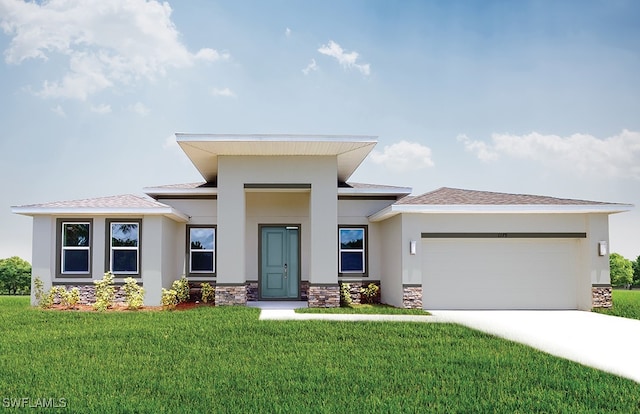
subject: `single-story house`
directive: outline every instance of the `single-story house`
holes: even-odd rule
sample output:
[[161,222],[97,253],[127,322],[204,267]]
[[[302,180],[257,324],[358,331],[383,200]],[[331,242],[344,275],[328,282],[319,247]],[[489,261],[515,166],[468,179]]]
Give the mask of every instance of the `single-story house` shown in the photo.
[[413,197],[410,188],[354,183],[348,179],[376,145],[376,138],[367,136],[176,134],[177,142],[204,179],[202,183],[145,187],[146,196],[126,195],[12,207],[12,212],[33,217],[33,277],[42,278],[46,289],[53,285],[79,286],[85,295],[92,296],[93,282],[111,270],[119,283],[131,276],[145,287],[145,305],[160,305],[162,287],[167,288],[183,274],[192,282],[208,281],[216,286],[216,305],[239,304],[259,300],[307,300],[310,307],[338,306],[341,282],[356,288],[373,283],[379,285],[381,301],[394,306],[433,309],[584,309],[610,305],[611,290],[608,255],[608,215],[629,210],[631,205],[539,196],[444,188]]

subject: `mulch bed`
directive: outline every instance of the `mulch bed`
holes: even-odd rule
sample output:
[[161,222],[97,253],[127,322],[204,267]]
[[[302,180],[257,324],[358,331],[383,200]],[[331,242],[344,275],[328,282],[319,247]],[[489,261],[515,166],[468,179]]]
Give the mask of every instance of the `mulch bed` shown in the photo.
[[[163,306],[144,306],[136,310],[129,310],[124,303],[117,303],[105,311],[110,312],[125,312],[148,311],[163,311]],[[91,305],[82,304],[76,305],[74,309],[69,309],[59,304],[54,304],[49,310],[68,311],[73,311],[96,312]],[[212,306],[214,305],[197,302],[184,302],[176,305],[175,311],[183,311],[203,306]]]

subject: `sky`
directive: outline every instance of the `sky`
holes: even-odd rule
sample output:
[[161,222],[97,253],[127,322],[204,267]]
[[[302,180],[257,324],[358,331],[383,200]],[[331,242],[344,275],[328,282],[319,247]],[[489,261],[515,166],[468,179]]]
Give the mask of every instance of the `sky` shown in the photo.
[[[229,1],[59,0],[42,1],[0,0],[0,241],[0,258],[16,255],[31,259],[31,218],[12,214],[9,206],[125,194],[142,194],[142,187],[202,181],[201,176],[177,146],[173,133],[256,133],[377,135],[377,148],[350,179],[356,182],[410,186],[416,195],[442,187],[543,195],[640,205],[640,2],[632,0],[572,1],[313,1]],[[610,248],[632,260],[640,255],[640,206],[610,217]]]

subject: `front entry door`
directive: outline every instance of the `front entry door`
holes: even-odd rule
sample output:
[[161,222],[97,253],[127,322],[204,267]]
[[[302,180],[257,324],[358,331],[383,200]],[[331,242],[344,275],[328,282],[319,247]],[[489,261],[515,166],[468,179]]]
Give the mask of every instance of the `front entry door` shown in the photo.
[[260,264],[261,266],[260,295],[262,299],[299,299],[299,226],[261,226],[261,232]]

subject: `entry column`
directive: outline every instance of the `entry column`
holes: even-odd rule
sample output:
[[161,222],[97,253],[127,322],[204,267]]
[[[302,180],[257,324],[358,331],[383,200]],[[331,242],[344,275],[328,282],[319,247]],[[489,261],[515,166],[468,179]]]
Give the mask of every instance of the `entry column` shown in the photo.
[[215,305],[231,305],[246,304],[247,299],[246,290],[246,279],[245,258],[246,250],[245,239],[246,207],[244,186],[240,181],[221,177],[218,184],[218,206],[217,229],[218,233],[217,240],[217,267],[215,297]]
[[338,280],[338,263],[337,256],[338,252],[337,231],[337,186],[333,175],[328,175],[318,182],[313,182],[310,200],[310,230],[311,234],[309,287],[308,296],[308,303],[310,307],[338,307],[340,303],[340,298]]

